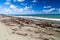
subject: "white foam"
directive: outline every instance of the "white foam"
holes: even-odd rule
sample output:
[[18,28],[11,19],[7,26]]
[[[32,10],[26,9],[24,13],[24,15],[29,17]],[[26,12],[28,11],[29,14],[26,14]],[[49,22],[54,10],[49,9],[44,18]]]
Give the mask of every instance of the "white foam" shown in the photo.
[[38,17],[26,16],[17,16],[15,17],[20,17],[27,18],[38,19],[49,20],[56,21],[60,21],[60,19],[54,18],[48,18]]

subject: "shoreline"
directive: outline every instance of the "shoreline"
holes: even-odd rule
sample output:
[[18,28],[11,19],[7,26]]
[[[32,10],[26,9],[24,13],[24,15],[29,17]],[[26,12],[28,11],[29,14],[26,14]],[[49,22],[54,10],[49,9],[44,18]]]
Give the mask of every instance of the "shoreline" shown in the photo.
[[39,19],[44,20],[52,21],[56,21],[60,22],[60,19],[55,18],[57,19],[53,18],[47,18],[39,17],[27,16],[13,16],[16,17],[20,17],[25,18],[34,19],[41,20]]

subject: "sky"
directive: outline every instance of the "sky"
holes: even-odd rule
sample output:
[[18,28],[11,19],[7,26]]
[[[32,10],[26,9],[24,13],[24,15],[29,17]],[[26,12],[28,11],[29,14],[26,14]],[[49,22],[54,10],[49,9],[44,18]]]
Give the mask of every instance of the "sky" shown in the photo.
[[60,0],[0,0],[0,14],[60,14]]

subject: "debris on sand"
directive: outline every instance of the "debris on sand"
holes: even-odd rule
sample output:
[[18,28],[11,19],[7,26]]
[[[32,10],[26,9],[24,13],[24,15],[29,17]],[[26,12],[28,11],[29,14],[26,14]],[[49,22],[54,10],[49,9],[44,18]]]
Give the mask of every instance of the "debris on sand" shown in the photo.
[[[27,37],[27,38],[30,37],[31,39],[32,40],[32,38],[38,40],[56,40],[56,37],[53,35],[57,35],[57,33],[60,33],[60,26],[56,25],[59,24],[60,25],[59,23],[52,22],[44,21],[37,21],[25,19],[26,18],[16,17],[5,16],[1,18],[1,22],[5,24],[7,27],[8,25],[8,29],[9,28],[13,31],[10,33],[17,35]],[[59,30],[58,31],[58,29],[59,29]]]

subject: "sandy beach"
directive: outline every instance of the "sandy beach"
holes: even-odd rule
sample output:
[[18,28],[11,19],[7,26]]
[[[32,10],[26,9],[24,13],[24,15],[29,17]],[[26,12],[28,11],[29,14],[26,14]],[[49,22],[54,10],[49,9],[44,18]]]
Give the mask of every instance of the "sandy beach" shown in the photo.
[[60,22],[51,22],[47,21],[37,20],[38,21],[30,20],[28,17],[27,19],[22,17],[15,17],[3,15],[0,15],[0,40],[60,40]]

